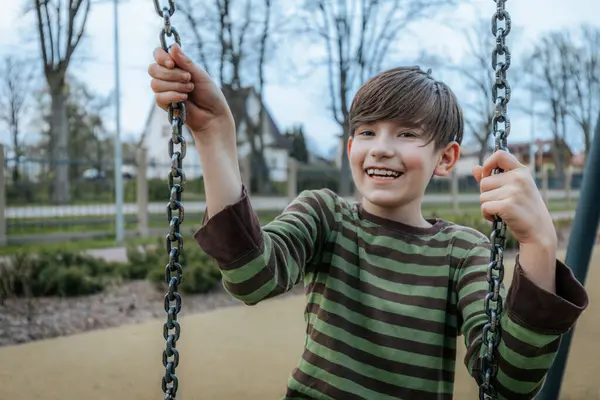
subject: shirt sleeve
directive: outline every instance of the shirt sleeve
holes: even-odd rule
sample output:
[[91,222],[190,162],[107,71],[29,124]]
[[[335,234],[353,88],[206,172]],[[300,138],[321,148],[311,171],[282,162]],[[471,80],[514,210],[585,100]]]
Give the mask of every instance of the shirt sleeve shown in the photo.
[[[525,276],[517,255],[513,278],[508,293],[502,286],[503,309],[500,317],[501,331],[501,340],[497,348],[498,371],[494,385],[500,398],[514,400],[534,398],[541,388],[545,377],[558,351],[561,335],[569,331],[588,304],[588,297],[584,288],[575,278],[571,270],[562,262],[556,260],[556,293],[551,293],[537,286]],[[490,260],[490,248],[488,240],[483,240],[468,250],[459,268],[456,287],[458,299],[458,312],[462,322],[461,330],[467,350],[464,362],[471,376],[480,384],[480,358],[486,351],[486,346],[482,342],[483,327],[488,321],[488,317],[484,310],[484,300],[489,287],[486,277],[487,268]]]
[[201,227],[194,235],[195,240],[202,249],[217,262],[222,274],[224,287],[231,295],[247,304],[252,305],[290,290],[293,286],[301,281],[310,266],[319,263],[326,240],[335,228],[334,215],[336,197],[333,192],[326,190],[316,190],[304,191],[288,205],[276,219],[261,227],[259,220],[253,209],[245,187],[243,187],[241,199],[217,213],[208,220],[204,219]]

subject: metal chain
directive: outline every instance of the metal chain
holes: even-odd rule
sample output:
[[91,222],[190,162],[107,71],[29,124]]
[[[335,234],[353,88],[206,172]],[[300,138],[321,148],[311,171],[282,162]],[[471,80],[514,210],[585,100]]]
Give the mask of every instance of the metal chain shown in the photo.
[[[163,335],[167,345],[163,352],[162,359],[165,370],[165,374],[162,380],[162,389],[165,394],[164,400],[175,400],[178,388],[178,380],[175,371],[179,363],[179,353],[175,346],[180,337],[181,329],[177,317],[182,307],[182,300],[177,288],[182,283],[183,268],[179,261],[183,251],[183,238],[180,232],[180,227],[184,219],[184,209],[181,199],[186,179],[183,170],[182,161],[186,154],[186,142],[183,136],[183,128],[186,116],[186,111],[184,102],[171,103],[168,108],[168,120],[172,128],[172,135],[168,142],[168,153],[171,160],[171,168],[168,174],[169,202],[166,209],[167,219],[169,223],[169,232],[166,236],[166,250],[169,257],[165,270],[165,280],[168,285],[168,291],[164,298],[164,308],[167,315],[167,319],[163,327]],[[171,24],[171,18],[175,11],[175,0],[168,0],[169,7],[160,8],[159,0],[154,0],[155,11],[163,20],[164,25],[159,36],[160,42],[163,49],[168,52],[167,37],[173,36],[175,42],[181,46],[181,41],[178,32]],[[180,145],[179,151],[175,150],[175,145]],[[177,215],[173,215],[173,211],[177,211]]]
[[[496,351],[501,339],[501,332],[500,319],[503,307],[503,303],[500,291],[504,275],[503,257],[506,241],[506,223],[496,216],[492,226],[492,231],[490,235],[491,249],[491,256],[486,275],[489,287],[484,303],[484,310],[488,317],[488,321],[484,326],[482,334],[483,343],[486,347],[485,354],[481,356],[480,363],[481,382],[479,392],[479,399],[496,399],[498,395],[494,383],[498,370]],[[510,53],[505,41],[511,29],[511,21],[509,13],[505,9],[505,0],[494,0],[498,8],[492,17],[492,33],[496,39],[496,44],[492,53],[492,67],[495,73],[495,80],[492,87],[492,99],[495,106],[495,112],[492,122],[492,130],[495,140],[495,151],[503,150],[508,152],[507,139],[510,133],[510,120],[507,114],[507,105],[510,100],[510,87],[506,78],[506,72],[510,65]],[[494,169],[493,174],[502,173],[502,169]],[[499,22],[504,22],[504,26],[499,26]]]

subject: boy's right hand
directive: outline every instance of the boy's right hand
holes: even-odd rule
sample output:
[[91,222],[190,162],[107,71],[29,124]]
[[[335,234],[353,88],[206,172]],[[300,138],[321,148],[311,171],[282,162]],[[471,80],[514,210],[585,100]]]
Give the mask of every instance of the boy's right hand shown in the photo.
[[191,59],[186,56],[178,45],[174,43],[169,54],[162,47],[156,48],[153,54],[156,62],[150,65],[148,71],[152,78],[151,87],[155,94],[155,100],[157,105],[166,111],[170,103],[177,102],[184,102],[186,107],[186,119],[185,123],[191,131],[195,140],[200,142],[214,139],[219,137],[235,135],[235,123],[230,109],[222,92],[204,70],[193,63]]

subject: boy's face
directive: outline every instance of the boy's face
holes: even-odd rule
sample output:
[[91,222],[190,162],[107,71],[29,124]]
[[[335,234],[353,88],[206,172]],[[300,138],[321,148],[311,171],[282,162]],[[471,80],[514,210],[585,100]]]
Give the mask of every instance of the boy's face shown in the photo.
[[348,155],[354,182],[363,199],[363,204],[371,209],[393,214],[400,208],[410,204],[420,207],[422,196],[433,174],[443,176],[449,174],[458,159],[459,146],[455,141],[442,149],[435,150],[434,141],[426,145],[428,137],[418,128],[406,128],[393,121],[379,121],[374,123],[359,126],[348,142]]

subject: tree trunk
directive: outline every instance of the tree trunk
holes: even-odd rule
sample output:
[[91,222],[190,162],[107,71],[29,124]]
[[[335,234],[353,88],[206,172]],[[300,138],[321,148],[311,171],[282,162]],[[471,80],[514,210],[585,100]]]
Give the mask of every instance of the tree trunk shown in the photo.
[[20,144],[18,139],[19,137],[19,131],[18,120],[15,119],[12,124],[11,128],[12,132],[14,155],[15,158],[12,173],[12,182],[15,186],[19,183],[20,173],[19,175],[21,156],[21,149]]
[[479,165],[483,165],[485,157],[487,150],[487,140],[484,142],[480,142],[480,148],[478,154],[478,161]]
[[253,191],[259,194],[265,195],[271,193],[271,183],[270,178],[269,169],[263,156],[258,149],[251,150],[251,164],[253,173],[252,176],[252,186]]
[[583,125],[583,129],[585,145],[585,154],[588,155],[590,150],[591,142],[591,128],[590,124],[586,121]]
[[265,131],[264,116],[264,109],[262,101],[262,96],[260,96],[260,103],[259,122],[254,132],[253,139],[255,136],[258,140],[258,148],[255,147],[253,157],[257,157],[258,164],[263,172],[255,175],[258,179],[257,184],[257,190],[261,193],[266,194],[273,191],[270,172],[264,156],[264,135]]
[[339,183],[338,193],[342,196],[348,196],[352,195],[353,191],[353,182],[350,165],[348,157],[347,146],[350,130],[348,116],[345,116],[344,120],[343,129],[343,144],[342,142],[343,150],[341,164],[340,178]]
[[51,150],[50,148],[53,175],[52,173],[52,178],[51,201],[55,204],[68,204],[70,200],[69,169],[68,138],[67,99],[64,84],[58,84],[51,88],[51,103],[52,107],[51,126]]

